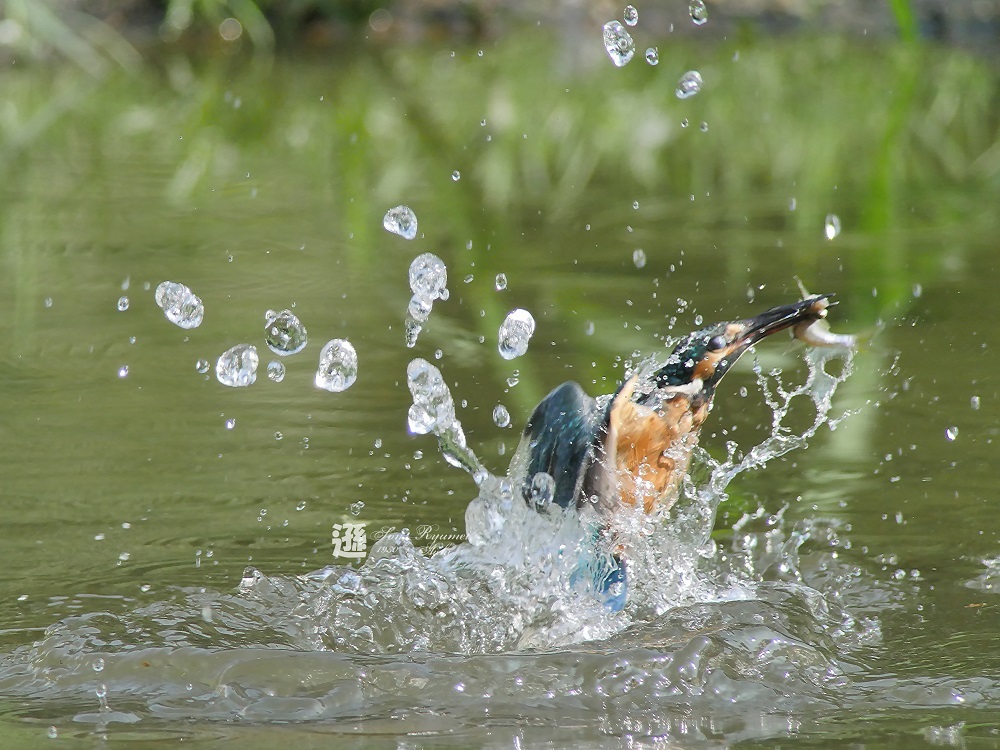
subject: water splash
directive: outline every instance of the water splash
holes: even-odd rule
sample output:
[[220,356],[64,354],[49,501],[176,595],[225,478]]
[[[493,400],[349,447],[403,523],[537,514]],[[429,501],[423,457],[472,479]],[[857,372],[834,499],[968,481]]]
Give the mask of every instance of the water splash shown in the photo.
[[414,347],[424,324],[429,318],[435,300],[448,300],[449,294],[447,287],[447,269],[445,263],[437,256],[431,253],[423,253],[412,261],[409,270],[409,284],[413,294],[408,305],[404,327],[406,347],[410,348]]
[[468,446],[462,425],[456,416],[453,398],[438,368],[421,358],[415,358],[407,365],[407,384],[414,401],[408,412],[408,427],[412,434],[436,434],[443,457],[452,465],[466,470],[479,485],[486,478],[487,472],[473,452]]

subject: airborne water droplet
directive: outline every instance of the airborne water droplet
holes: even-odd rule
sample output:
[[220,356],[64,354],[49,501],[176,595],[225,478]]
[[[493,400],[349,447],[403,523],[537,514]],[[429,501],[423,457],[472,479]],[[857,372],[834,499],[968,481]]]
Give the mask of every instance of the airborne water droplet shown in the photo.
[[706,23],[708,19],[708,12],[704,0],[690,0],[689,7],[689,12],[693,22],[697,25],[702,25]]
[[946,439],[949,441],[954,441],[957,437],[960,429],[956,426],[951,426],[946,429],[945,432]]
[[351,386],[357,379],[358,363],[357,354],[352,344],[344,339],[333,339],[326,344],[321,351],[318,368],[315,375],[315,383],[317,387],[333,392],[342,392]]
[[493,422],[499,427],[504,428],[510,425],[510,415],[506,407],[499,403],[493,410]]
[[648,64],[652,66],[657,66],[659,61],[658,54],[658,49],[655,47],[648,47],[645,52],[645,58]]
[[616,67],[622,67],[630,61],[634,54],[634,43],[631,36],[620,22],[614,20],[605,24],[603,28],[604,46]]
[[698,71],[692,70],[683,74],[679,80],[675,92],[678,99],[687,99],[692,97],[699,93],[703,84],[703,80],[701,75]]
[[437,299],[444,299],[447,285],[447,269],[443,260],[431,253],[423,253],[413,260],[409,268],[409,285],[414,295],[421,301],[429,304]]
[[507,287],[507,278],[504,273],[500,273],[496,275],[495,282],[495,287],[497,291],[504,291]]
[[204,315],[204,307],[201,300],[185,285],[176,282],[164,281],[157,286],[154,297],[157,305],[161,308],[169,321],[184,329],[189,329],[197,327],[202,323]]
[[459,170],[454,170],[451,176],[452,180],[456,182],[460,180],[461,179],[461,175]]
[[117,309],[123,312],[128,310],[130,302],[128,296],[123,295],[118,299],[117,304]]
[[351,504],[350,509],[351,514],[355,516],[359,516],[364,508],[366,504],[362,501],[358,501]]
[[498,351],[504,359],[511,360],[524,354],[527,350],[529,341],[535,330],[535,322],[531,314],[526,310],[518,308],[509,313],[499,328],[498,337]]
[[208,372],[210,365],[207,359],[198,359],[195,366],[198,373],[204,374]]
[[383,219],[383,225],[385,229],[406,239],[411,240],[415,238],[417,233],[417,219],[413,211],[407,205],[400,205],[388,210]]
[[628,26],[635,26],[638,21],[638,10],[632,5],[627,5],[624,10],[623,19]]
[[970,400],[970,405],[973,410],[980,410],[981,401],[980,397],[977,395],[973,395]]
[[286,356],[298,353],[304,349],[308,341],[306,329],[295,314],[286,309],[277,314],[266,323],[265,330],[265,341],[269,349],[280,356]]
[[642,269],[646,265],[647,259],[645,252],[640,248],[634,250],[632,257],[634,264],[638,269]]
[[839,236],[841,229],[841,223],[839,217],[835,214],[830,214],[826,216],[824,229],[825,235],[828,240],[832,240]]
[[270,380],[274,382],[280,382],[284,379],[286,371],[285,365],[278,361],[272,361],[268,363],[267,370],[267,375]]
[[225,351],[218,359],[216,365],[216,376],[219,382],[229,387],[245,387],[254,383],[259,360],[256,347],[250,344],[239,344]]

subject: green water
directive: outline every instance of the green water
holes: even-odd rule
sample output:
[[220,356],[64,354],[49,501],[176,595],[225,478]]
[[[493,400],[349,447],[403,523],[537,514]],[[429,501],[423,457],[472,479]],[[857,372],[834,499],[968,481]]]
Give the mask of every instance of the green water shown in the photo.
[[[441,47],[360,48],[317,59],[276,60],[163,58],[98,78],[68,66],[13,66],[0,75],[0,306],[8,331],[0,359],[0,547],[5,570],[0,585],[0,744],[43,744],[49,727],[80,742],[226,738],[250,747],[325,745],[331,734],[361,746],[510,746],[517,738],[583,746],[659,737],[684,742],[929,744],[1000,743],[1000,650],[996,617],[1000,548],[996,525],[997,354],[993,318],[1000,224],[1000,82],[995,63],[953,51],[823,39],[661,44],[659,65],[614,69],[598,43],[539,34],[473,49]],[[811,693],[719,711],[698,699],[626,706],[593,695],[575,712],[540,692],[470,707],[441,696],[411,715],[404,690],[391,709],[311,719],[292,703],[236,712],[193,708],[181,717],[163,708],[162,684],[213,683],[198,663],[236,648],[295,652],[274,680],[290,701],[339,656],[292,646],[277,620],[177,624],[191,591],[233,597],[247,564],[279,580],[334,564],[331,524],[354,522],[460,536],[475,486],[439,456],[432,438],[407,434],[406,363],[420,355],[442,368],[470,443],[489,469],[502,473],[533,404],[560,381],[575,378],[594,394],[612,391],[631,360],[663,350],[662,338],[796,299],[795,275],[813,291],[837,294],[833,330],[869,333],[832,411],[856,411],[834,431],[823,428],[807,447],[735,479],[715,534],[725,546],[742,511],[786,509],[784,523],[819,521],[802,569],[811,586],[826,577],[839,607],[876,623],[879,634],[841,654],[848,684],[818,708]],[[766,435],[771,416],[748,364],[726,378],[702,443],[718,457],[733,438],[746,450]],[[409,262],[420,252],[436,252],[448,266],[450,299],[438,303],[414,350],[402,345]],[[110,706],[136,719],[100,722],[88,652],[116,653],[177,640],[175,658],[107,677]],[[279,384],[265,377],[264,311],[294,306],[311,339]],[[262,356],[258,382],[246,390],[226,388],[194,367],[242,341],[256,344]],[[359,352],[359,381],[339,395],[312,386],[319,349],[330,338],[348,338]],[[188,332],[171,325],[153,302],[153,288],[167,278],[188,284],[205,301],[205,323]],[[496,331],[508,309],[532,310],[538,327],[526,356],[507,362],[496,351]],[[85,634],[89,614],[98,637],[75,654],[81,669],[53,676],[60,633]],[[420,220],[417,240],[405,241],[381,228],[386,208],[411,205]],[[783,341],[760,346],[762,368],[802,373],[801,352]],[[706,79],[702,94],[683,102],[673,95],[678,75],[695,66]],[[488,674],[497,665],[449,656],[456,674]],[[642,641],[610,638],[596,648],[611,655]],[[498,402],[510,409],[513,425],[501,430],[491,419]],[[824,237],[826,215],[839,216],[841,235]],[[108,612],[139,627],[107,626]]]

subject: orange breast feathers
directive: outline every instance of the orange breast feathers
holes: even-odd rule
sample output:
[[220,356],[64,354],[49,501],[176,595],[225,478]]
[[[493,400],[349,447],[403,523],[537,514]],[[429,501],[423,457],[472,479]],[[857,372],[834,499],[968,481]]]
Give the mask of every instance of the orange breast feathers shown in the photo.
[[677,499],[683,477],[689,467],[692,451],[697,443],[699,430],[710,409],[710,402],[694,394],[680,390],[668,393],[657,409],[633,402],[631,398],[636,382],[633,377],[616,397],[611,413],[608,447],[614,446],[614,464],[617,471],[620,503],[631,506],[641,503],[646,513],[658,508],[668,509]]

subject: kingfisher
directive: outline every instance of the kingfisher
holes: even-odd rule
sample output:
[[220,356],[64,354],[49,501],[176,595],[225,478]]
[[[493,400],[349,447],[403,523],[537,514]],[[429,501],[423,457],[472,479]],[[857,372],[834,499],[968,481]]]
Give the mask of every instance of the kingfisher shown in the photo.
[[[567,382],[555,388],[534,408],[511,466],[525,466],[522,494],[527,501],[532,501],[532,479],[541,471],[551,476],[554,484],[552,501],[563,508],[593,507],[599,521],[594,540],[607,531],[615,514],[627,508],[641,507],[646,514],[667,509],[676,502],[703,424],[711,410],[717,385],[740,357],[758,341],[790,327],[796,337],[809,341],[811,330],[825,316],[831,295],[810,295],[798,302],[772,308],[752,318],[718,323],[683,337],[675,346],[663,365],[645,379],[635,374],[624,381],[610,398],[593,399],[576,382]],[[585,578],[612,611],[624,608],[627,592],[627,560],[622,549],[613,547],[610,561],[586,561],[584,575],[573,574],[575,579]]]

